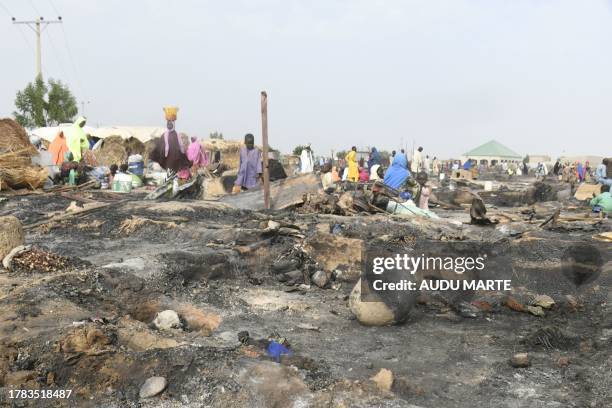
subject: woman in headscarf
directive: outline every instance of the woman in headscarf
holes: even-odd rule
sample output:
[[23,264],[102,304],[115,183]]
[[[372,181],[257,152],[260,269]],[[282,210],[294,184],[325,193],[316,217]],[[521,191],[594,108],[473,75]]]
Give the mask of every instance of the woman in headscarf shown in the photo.
[[399,189],[405,182],[410,175],[408,168],[408,163],[405,155],[401,154],[397,154],[393,160],[391,167],[387,171],[384,177],[384,183],[390,187],[395,189]]
[[370,177],[369,176],[369,172],[367,168],[365,167],[364,167],[360,169],[359,176],[359,182],[368,182]]
[[582,163],[581,162],[577,162],[577,175],[579,182],[582,182],[584,177],[583,168]]
[[53,164],[60,166],[64,161],[64,157],[65,153],[69,152],[68,146],[63,131],[59,130],[56,136],[52,142],[49,146],[48,150],[51,155]]
[[73,155],[73,160],[77,162],[81,161],[83,155],[83,151],[89,150],[89,142],[83,128],[86,123],[86,117],[79,117],[74,123],[68,130],[68,138],[67,140],[68,148]]
[[357,182],[359,178],[359,171],[356,158],[356,148],[354,145],[351,150],[345,157],[348,166],[347,181],[353,182]]
[[196,172],[199,167],[205,167],[209,164],[208,152],[204,150],[202,146],[196,137],[191,137],[191,142],[187,150],[187,157],[192,164],[192,167]]
[[341,181],[341,178],[339,174],[336,166],[333,166],[331,172],[332,181],[335,183]]
[[375,165],[380,165],[382,162],[380,154],[375,147],[372,147],[370,157],[368,161],[368,168],[371,172],[372,167]]
[[175,129],[175,125],[173,121],[167,121],[167,131],[161,136],[151,154],[150,159],[158,163],[163,168],[179,174],[179,178],[188,178],[189,169],[191,165],[186,155],[184,146],[178,134]]

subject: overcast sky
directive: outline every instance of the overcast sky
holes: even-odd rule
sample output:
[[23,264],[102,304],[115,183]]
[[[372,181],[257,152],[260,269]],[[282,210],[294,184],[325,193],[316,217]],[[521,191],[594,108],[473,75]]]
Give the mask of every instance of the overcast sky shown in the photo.
[[2,61],[0,80],[0,117],[12,114],[15,92],[34,78],[34,34],[25,27],[12,25],[8,13],[20,19],[31,19],[40,14],[51,20],[58,12],[63,16],[64,26],[52,25],[43,33],[43,75],[68,82],[79,100],[91,101],[85,108],[91,125],[164,125],[162,107],[171,103],[180,106],[177,128],[191,135],[204,136],[218,129],[228,138],[239,138],[251,131],[260,142],[260,90],[269,92],[269,128],[271,144],[285,152],[302,143],[311,142],[316,153],[367,145],[390,150],[405,145],[423,145],[426,153],[443,157],[456,156],[493,138],[521,153],[558,155],[564,153],[612,155],[612,0],[172,0],[0,0],[0,38]]

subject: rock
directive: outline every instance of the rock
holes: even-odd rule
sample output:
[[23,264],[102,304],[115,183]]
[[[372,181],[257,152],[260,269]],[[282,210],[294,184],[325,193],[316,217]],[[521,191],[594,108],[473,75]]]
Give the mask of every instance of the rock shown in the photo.
[[165,389],[167,385],[167,380],[163,377],[149,377],[141,387],[139,392],[140,398],[149,398],[159,394]]
[[533,302],[534,305],[547,309],[551,307],[555,304],[555,302],[550,296],[546,295],[537,295]]
[[0,219],[0,259],[4,259],[4,257],[10,253],[13,248],[24,245],[25,239],[25,234],[21,222],[15,216],[2,216]]
[[511,359],[510,358],[510,363],[512,367],[519,368],[524,368],[529,366],[530,362],[529,357],[527,353],[518,353],[514,355],[513,355]]
[[266,229],[269,231],[275,231],[280,229],[281,224],[278,222],[271,220],[269,220]]
[[384,326],[394,324],[396,321],[393,311],[382,301],[378,301],[362,302],[361,297],[361,280],[359,280],[353,289],[349,298],[349,307],[351,311],[359,321],[362,324],[370,326]]
[[312,275],[311,280],[314,284],[321,288],[325,287],[329,280],[329,278],[326,272],[320,270],[318,271],[317,271]]
[[382,368],[375,376],[370,379],[376,383],[377,387],[382,391],[390,391],[392,387],[394,379],[393,378],[393,374],[389,369]]
[[168,330],[177,328],[181,328],[182,324],[176,311],[170,310],[165,310],[158,313],[153,321],[153,325],[159,330]]
[[544,311],[543,311],[542,307],[538,306],[526,306],[527,311],[532,314],[539,317],[544,317],[545,315]]

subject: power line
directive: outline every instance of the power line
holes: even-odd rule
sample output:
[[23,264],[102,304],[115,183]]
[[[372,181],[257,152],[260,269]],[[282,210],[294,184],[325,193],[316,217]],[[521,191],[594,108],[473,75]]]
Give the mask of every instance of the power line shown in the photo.
[[81,94],[86,96],[86,92],[82,84],[79,73],[76,67],[76,66],[68,41],[66,31],[62,23],[62,30],[66,47],[71,65],[75,75],[77,82],[77,84],[81,92]]
[[35,13],[39,16],[41,16],[41,13],[40,12],[36,7],[32,1],[33,0],[29,0],[29,2],[31,6]]
[[61,24],[62,22],[61,17],[58,17],[58,20],[46,20],[45,21],[43,17],[39,17],[38,19],[30,21],[18,21],[14,18],[12,18],[14,24],[19,24],[26,25],[34,31],[36,35],[36,77],[42,76],[41,35],[42,31],[50,24]]
[[61,15],[60,14],[58,10],[55,6],[52,0],[48,0],[49,3],[57,15]]
[[59,55],[59,51],[55,44],[54,40],[53,40],[51,35],[48,31],[47,36],[54,52],[54,57],[57,63],[61,73],[63,77],[67,79],[66,71],[65,70],[63,65],[61,61],[62,59]]
[[[23,39],[30,50],[32,51],[34,50],[32,45],[23,31],[19,25],[18,27],[17,27]],[[1,8],[4,10],[8,17],[12,19],[14,18],[13,15],[6,6],[1,3],[0,4]]]

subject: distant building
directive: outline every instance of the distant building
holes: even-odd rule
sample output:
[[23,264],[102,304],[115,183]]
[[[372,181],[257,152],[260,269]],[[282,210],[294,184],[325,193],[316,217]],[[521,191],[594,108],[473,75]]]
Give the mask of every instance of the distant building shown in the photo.
[[478,164],[494,165],[506,162],[507,163],[518,163],[522,161],[522,156],[505,146],[494,140],[492,140],[467,152],[461,156],[461,161],[464,162],[469,159],[476,160]]
[[528,156],[527,154],[527,159],[526,164],[531,168],[537,168],[537,167],[539,163],[543,163],[547,165],[550,169],[550,166],[554,164],[550,156],[544,155],[535,155],[529,154]]

